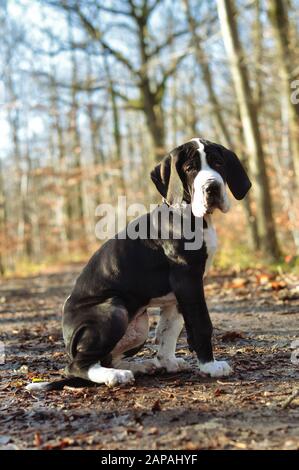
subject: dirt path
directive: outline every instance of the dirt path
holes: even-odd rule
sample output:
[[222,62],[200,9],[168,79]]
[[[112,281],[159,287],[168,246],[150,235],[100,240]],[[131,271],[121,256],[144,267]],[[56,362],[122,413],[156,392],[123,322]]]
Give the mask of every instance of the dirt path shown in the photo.
[[[15,279],[4,282],[0,288],[0,340],[5,344],[6,362],[1,366],[0,403],[0,448],[152,449],[299,449],[299,398],[294,399],[285,409],[282,405],[299,383],[299,366],[290,362],[291,344],[299,335],[299,302],[295,287],[299,281],[294,277],[271,279],[263,273],[249,271],[234,277],[225,273],[213,273],[207,281],[206,292],[215,329],[214,340],[216,357],[229,359],[234,368],[234,376],[220,380],[212,380],[195,374],[195,359],[188,353],[184,332],[179,340],[178,353],[194,364],[193,372],[137,378],[135,385],[124,388],[107,389],[103,386],[51,392],[45,395],[28,393],[23,386],[33,378],[54,379],[59,377],[66,362],[60,328],[60,316],[61,304],[69,292],[78,268],[73,268],[61,273],[43,275],[24,280]],[[158,312],[153,312],[151,336],[142,354],[153,355],[155,350],[153,334]]]

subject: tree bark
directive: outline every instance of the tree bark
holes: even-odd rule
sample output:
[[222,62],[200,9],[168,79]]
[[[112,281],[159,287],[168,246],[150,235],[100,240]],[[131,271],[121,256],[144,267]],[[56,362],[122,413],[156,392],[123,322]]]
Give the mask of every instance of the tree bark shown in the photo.
[[119,173],[120,171],[119,179],[119,183],[122,195],[124,194],[126,189],[125,186],[124,173],[122,151],[122,138],[120,126],[120,119],[116,92],[115,94],[114,84],[111,76],[109,64],[107,57],[105,57],[105,69],[107,77],[108,83],[108,88],[110,96],[112,108],[113,128],[113,133],[116,153],[116,157],[115,159],[118,165]]
[[[252,203],[252,194],[250,190],[243,201],[243,205],[246,216],[246,218],[248,225],[248,231],[250,239],[252,249],[257,251],[260,247],[260,242],[258,230],[257,223],[256,219],[252,210],[251,201]],[[246,148],[245,142],[242,125],[238,127],[239,141],[239,148],[237,148],[237,155],[239,155],[241,161],[245,168],[249,167],[248,166],[248,159],[244,151],[245,146]],[[239,112],[237,116],[238,122],[240,119]]]
[[57,185],[56,205],[55,209],[58,227],[59,227],[59,234],[61,249],[65,254],[68,254],[68,243],[67,228],[72,222],[66,218],[69,211],[66,209],[70,202],[66,189],[66,166],[65,162],[66,158],[66,152],[64,140],[63,129],[60,116],[59,95],[57,88],[56,77],[56,68],[52,66],[50,81],[50,109],[52,117],[53,134],[57,136],[58,169],[60,174],[58,178],[55,178],[54,184]]
[[194,46],[196,59],[201,71],[202,79],[206,87],[213,115],[213,119],[216,132],[221,138],[223,145],[229,148],[233,147],[229,132],[226,125],[218,98],[215,92],[213,82],[212,73],[210,69],[209,62],[201,42],[201,38],[197,32],[197,23],[192,15],[189,0],[184,0],[184,5],[188,23],[191,34],[193,46]]
[[[71,54],[71,104],[69,114],[69,130],[72,155],[72,159],[71,169],[76,181],[72,191],[70,191],[72,202],[71,207],[68,208],[71,212],[69,216],[76,228],[76,234],[73,233],[72,226],[69,231],[68,237],[73,237],[74,235],[77,240],[82,240],[82,246],[84,249],[85,241],[85,236],[88,235],[86,224],[85,210],[84,205],[84,196],[81,157],[81,140],[78,119],[79,107],[77,94],[78,74],[78,68],[75,50],[72,49]],[[73,34],[71,16],[69,13],[68,18],[68,29],[69,39],[72,44],[73,41]]]
[[290,141],[294,168],[296,176],[297,185],[299,189],[299,103],[291,99],[292,91],[292,83],[296,78],[293,74],[293,72],[296,67],[295,57],[290,48],[290,33],[287,6],[289,3],[284,0],[272,0],[268,2],[268,14],[271,24],[277,47],[278,54],[277,55],[279,70],[283,87],[283,93],[285,94],[288,105],[289,125]]
[[257,111],[254,104],[250,87],[247,69],[244,62],[244,56],[237,29],[235,14],[234,4],[233,0],[217,0],[218,15],[220,20],[222,35],[231,71],[240,113],[244,135],[249,156],[249,162],[250,172],[254,182],[254,191],[257,208],[256,216],[259,235],[262,250],[269,259],[275,260],[279,258],[280,252],[277,241],[272,209],[272,204],[268,178],[266,172],[264,154],[257,116]]
[[4,276],[6,269],[7,265],[6,261],[7,239],[7,221],[6,202],[5,197],[4,180],[2,170],[2,161],[0,158],[0,275]]
[[145,15],[139,16],[136,11],[134,5],[132,8],[132,14],[136,22],[138,34],[139,53],[141,65],[139,74],[140,76],[140,87],[141,101],[145,114],[147,123],[154,145],[155,160],[159,162],[165,154],[165,133],[162,106],[162,99],[165,91],[161,88],[161,93],[153,92],[150,82],[149,73],[149,60],[150,58],[147,51],[148,29],[147,18]]
[[[102,147],[101,130],[102,116],[98,117],[96,112],[97,104],[93,99],[93,91],[88,88],[87,95],[88,99],[87,106],[87,117],[89,125],[90,139],[93,167],[93,172],[94,176],[93,178],[95,189],[94,206],[97,207],[103,198],[103,190],[102,186],[104,179],[101,171],[103,167],[105,159]],[[86,58],[87,64],[87,84],[91,85],[93,77],[92,58],[90,54],[87,54]],[[108,103],[107,108],[104,112],[104,115],[108,107]]]

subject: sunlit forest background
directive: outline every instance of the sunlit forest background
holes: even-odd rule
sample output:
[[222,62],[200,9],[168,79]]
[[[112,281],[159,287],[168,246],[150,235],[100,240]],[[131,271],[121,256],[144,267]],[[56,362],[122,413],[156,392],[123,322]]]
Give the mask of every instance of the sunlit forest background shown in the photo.
[[129,203],[139,202],[147,205],[160,201],[149,175],[152,168],[169,150],[193,137],[201,136],[233,149],[244,163],[253,182],[253,189],[242,203],[234,201],[230,214],[217,214],[215,222],[219,234],[220,248],[216,262],[222,266],[265,262],[295,265],[299,250],[298,198],[299,176],[299,0],[1,0],[0,19],[0,130],[0,275],[33,269],[37,266],[86,260],[100,243],[95,236],[96,208],[99,203],[117,204],[118,195],[126,195]]

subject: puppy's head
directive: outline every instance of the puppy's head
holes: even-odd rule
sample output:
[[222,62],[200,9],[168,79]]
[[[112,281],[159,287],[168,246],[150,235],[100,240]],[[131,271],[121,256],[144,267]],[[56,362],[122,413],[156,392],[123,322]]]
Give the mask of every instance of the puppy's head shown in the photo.
[[226,191],[226,183],[234,197],[239,200],[244,198],[251,186],[251,183],[238,157],[231,151],[222,146],[203,139],[196,138],[172,150],[154,169],[151,173],[151,177],[159,192],[171,206],[178,206],[184,201],[192,204],[192,211],[195,216],[200,217],[213,212],[217,208],[224,212],[229,211],[229,200]]

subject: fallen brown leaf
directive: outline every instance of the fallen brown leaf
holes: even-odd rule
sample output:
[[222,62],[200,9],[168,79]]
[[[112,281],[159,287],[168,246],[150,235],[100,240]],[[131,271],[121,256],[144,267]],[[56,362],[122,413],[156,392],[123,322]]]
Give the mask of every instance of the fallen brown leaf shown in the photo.
[[152,409],[153,412],[161,411],[162,409],[161,404],[159,399],[155,401],[151,409]]
[[34,436],[33,445],[37,447],[40,447],[42,445],[43,441],[39,432],[36,432]]
[[238,339],[245,339],[245,335],[241,332],[233,331],[229,332],[227,332],[221,336],[221,340],[224,342],[232,342],[237,340]]

